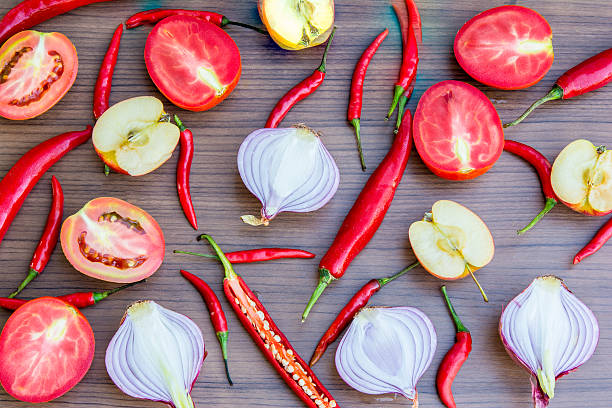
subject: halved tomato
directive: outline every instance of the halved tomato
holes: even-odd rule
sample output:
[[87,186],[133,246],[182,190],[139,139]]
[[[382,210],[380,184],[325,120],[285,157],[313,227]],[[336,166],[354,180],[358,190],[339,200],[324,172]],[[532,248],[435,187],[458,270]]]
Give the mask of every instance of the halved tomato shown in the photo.
[[135,282],[146,278],[156,272],[162,263],[165,251],[165,243],[162,231],[159,225],[147,212],[125,201],[110,197],[102,197],[90,201],[78,212],[65,220],[61,229],[60,238],[63,251],[67,259],[77,270],[86,275],[109,282],[126,283]]
[[83,378],[89,369],[93,360],[95,348],[94,333],[89,323],[79,310],[58,298],[44,297],[27,302],[16,310],[9,318],[0,335],[0,383],[10,395],[22,401],[34,403],[46,402],[55,399],[69,391]]
[[453,180],[461,180],[475,178],[490,169],[502,153],[504,142],[502,123],[494,107],[488,98],[476,88],[464,82],[448,80],[434,85],[427,90],[420,99],[415,113],[413,127],[415,145],[420,156],[429,169],[438,176]]
[[211,23],[194,17],[184,16],[173,16],[163,20],[154,27],[147,39],[145,50],[145,61],[150,77],[161,92],[174,104],[184,109],[195,111],[202,111],[210,109],[222,101],[233,91],[239,80],[241,72],[241,61],[239,49],[231,37],[221,28]]
[[506,5],[487,10],[477,15],[464,24],[457,34],[454,43],[454,51],[457,61],[468,74],[478,81],[496,88],[509,90],[526,88],[540,81],[550,69],[554,58],[551,27],[540,14],[528,8],[515,5]]
[[0,47],[0,116],[15,120],[25,120],[41,115],[59,102],[72,86],[76,78],[78,69],[78,61],[76,49],[70,40],[64,35],[60,33],[46,33],[29,30],[15,34]]

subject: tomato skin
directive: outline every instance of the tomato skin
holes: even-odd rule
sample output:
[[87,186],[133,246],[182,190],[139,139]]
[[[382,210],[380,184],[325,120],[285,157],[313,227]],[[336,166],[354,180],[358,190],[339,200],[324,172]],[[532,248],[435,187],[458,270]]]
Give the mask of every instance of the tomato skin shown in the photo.
[[89,369],[93,360],[95,348],[94,333],[89,323],[79,310],[60,299],[49,297],[42,297],[28,302],[17,309],[9,318],[0,335],[0,383],[10,395],[22,401],[34,403],[46,402],[55,399],[69,391],[83,378]]
[[178,107],[193,111],[204,111],[212,108],[224,100],[234,89],[238,83],[241,73],[241,61],[240,52],[235,42],[224,30],[214,24],[194,17],[177,15],[165,19],[156,25],[148,36],[145,48],[145,61],[149,75],[162,94]]
[[487,10],[475,16],[463,25],[456,35],[454,43],[454,53],[459,64],[472,78],[484,84],[498,89],[511,90],[523,89],[531,86],[540,81],[551,68],[554,58],[552,39],[552,30],[549,24],[539,13],[526,7],[515,5],[505,5]]
[[[89,201],[80,211],[64,220],[60,234],[61,246],[66,257],[76,270],[88,276],[110,282],[123,283],[131,283],[147,278],[157,271],[162,264],[165,252],[165,243],[163,233],[158,223],[148,213],[136,206],[122,200],[110,197],[102,197]],[[107,258],[121,265],[104,263],[98,259]],[[100,256],[96,260],[92,260],[91,250]],[[84,255],[84,250],[89,254],[89,258]],[[132,262],[133,266],[126,263]]]
[[[0,47],[0,71],[7,67],[20,51],[27,50],[17,58],[16,64],[10,70],[6,82],[0,84],[0,116],[13,120],[24,120],[36,117],[44,113],[58,103],[70,89],[74,83],[78,72],[78,58],[76,49],[70,40],[64,35],[60,33],[45,33],[32,30],[27,30],[15,34]],[[12,102],[28,96],[37,93],[33,101],[21,106],[17,106]],[[52,82],[46,91],[41,91],[41,85],[45,81]],[[45,64],[43,69],[39,69],[41,64]],[[15,83],[21,85],[16,88]],[[59,75],[58,79],[53,75]]]

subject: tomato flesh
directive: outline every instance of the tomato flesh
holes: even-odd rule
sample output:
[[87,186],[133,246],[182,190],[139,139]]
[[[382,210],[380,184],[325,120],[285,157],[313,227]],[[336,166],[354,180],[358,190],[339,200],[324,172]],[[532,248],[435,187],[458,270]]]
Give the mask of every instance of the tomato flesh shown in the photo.
[[528,8],[514,5],[507,5],[494,8],[480,13],[464,24],[457,34],[454,43],[454,52],[458,62],[469,75],[481,83],[500,89],[523,89],[540,81],[551,68],[554,58],[551,28],[547,21],[538,13]]
[[147,39],[145,50],[145,62],[150,76],[157,87],[172,103],[184,109],[195,111],[207,110],[218,104],[229,95],[238,83],[241,72],[241,61],[239,49],[231,37],[221,28],[211,23],[194,17],[184,16],[173,16],[163,20],[154,27]]
[[45,33],[29,30],[13,35],[0,49],[0,116],[10,119],[19,120],[29,119],[41,115],[59,102],[72,86],[76,78],[78,69],[78,61],[76,49],[69,39],[61,33]]
[[86,275],[110,282],[127,283],[138,281],[155,273],[162,263],[165,251],[165,244],[162,230],[154,219],[142,209],[119,199],[103,197],[95,199],[86,204],[80,211],[65,220],[62,226],[60,237],[62,248],[67,259],[77,270]]
[[504,136],[501,121],[493,105],[483,93],[467,83],[448,80],[434,85],[425,92],[419,101],[414,119],[414,142],[420,156],[429,169],[440,177],[456,180],[475,178],[490,169],[500,156],[503,149]]
[[94,333],[87,319],[73,306],[57,298],[43,297],[25,303],[10,316],[0,335],[0,381],[5,390],[14,397],[22,401],[36,403],[49,401],[66,393],[82,379],[89,369],[93,360],[95,347]]

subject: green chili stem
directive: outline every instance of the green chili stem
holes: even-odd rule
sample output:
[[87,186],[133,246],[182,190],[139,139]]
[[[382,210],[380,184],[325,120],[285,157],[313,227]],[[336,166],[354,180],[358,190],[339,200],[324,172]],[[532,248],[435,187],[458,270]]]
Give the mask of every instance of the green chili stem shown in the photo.
[[459,332],[469,332],[469,331],[463,324],[459,318],[447,294],[446,288],[444,285],[441,287],[441,291],[444,297],[445,301],[447,305],[452,318],[456,327],[456,331]]
[[553,198],[548,198],[547,197],[545,206],[539,214],[528,224],[523,228],[517,231],[517,235],[521,235],[529,230],[549,212],[557,203],[557,201]]
[[513,121],[505,124],[502,126],[505,128],[516,125],[523,121],[529,114],[539,106],[544,103],[553,100],[562,99],[563,95],[563,90],[559,85],[554,85],[548,94],[534,102],[523,114]]
[[351,120],[351,124],[352,124],[355,130],[357,144],[358,152],[360,159],[362,171],[366,172],[366,167],[363,153],[361,140],[360,133],[360,118],[356,118]]
[[19,294],[31,281],[39,275],[39,272],[31,268],[30,267],[28,274],[24,280],[19,286],[16,291],[15,291],[8,296],[9,298],[13,298]]
[[334,26],[325,48],[321,63],[317,70],[323,73],[326,73],[326,65],[328,52],[335,34],[336,28],[335,26]]
[[176,253],[192,255],[209,258],[219,260],[220,258],[218,256],[210,254],[206,254],[193,252],[179,250],[175,250],[172,252]]
[[224,267],[225,273],[225,279],[234,279],[238,276],[233,269],[232,265],[223,252],[211,236],[206,234],[204,234],[197,237],[197,240],[200,241],[203,239],[207,240],[214,250],[222,263]]
[[146,279],[144,279],[139,281],[130,283],[124,285],[107,291],[101,292],[93,292],[92,298],[93,297],[95,303],[98,303],[99,301],[104,299],[109,296],[122,290],[135,285],[146,281]]
[[380,286],[382,287],[389,283],[390,282],[402,276],[407,273],[407,272],[420,265],[418,261],[410,265],[394,275],[385,278],[379,279],[378,280]]

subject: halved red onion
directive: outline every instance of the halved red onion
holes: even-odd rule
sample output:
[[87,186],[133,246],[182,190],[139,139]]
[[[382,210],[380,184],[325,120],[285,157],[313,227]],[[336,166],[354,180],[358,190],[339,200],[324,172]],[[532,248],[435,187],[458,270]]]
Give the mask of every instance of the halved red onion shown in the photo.
[[262,203],[261,217],[247,215],[242,217],[243,221],[252,225],[266,225],[278,214],[285,211],[296,212],[309,212],[321,208],[334,196],[339,184],[339,170],[333,158],[322,142],[319,134],[306,126],[299,125],[291,128],[267,128],[256,130],[246,137],[239,149],[237,161],[240,175],[245,185]]
[[520,294],[507,305],[501,315],[499,329],[501,339],[508,353],[531,374],[532,391],[535,408],[547,408],[549,399],[554,397],[555,384],[557,379],[584,364],[594,353],[599,337],[599,328],[597,320],[591,310],[575,296],[569,290],[560,278],[553,276],[543,276],[537,278]]
[[186,316],[167,309],[152,301],[141,301],[133,304],[128,308],[119,328],[111,340],[107,349],[105,361],[108,374],[116,385],[125,393],[136,398],[163,402],[177,408],[195,408],[190,393],[206,355],[202,333],[196,324]]
[[338,346],[335,359],[336,367],[341,378],[351,387],[366,394],[398,393],[410,400],[414,400],[414,405],[418,406],[416,384],[432,361],[437,343],[436,333],[432,323],[421,310],[411,307],[365,307],[357,314]]

